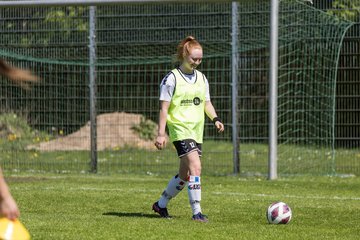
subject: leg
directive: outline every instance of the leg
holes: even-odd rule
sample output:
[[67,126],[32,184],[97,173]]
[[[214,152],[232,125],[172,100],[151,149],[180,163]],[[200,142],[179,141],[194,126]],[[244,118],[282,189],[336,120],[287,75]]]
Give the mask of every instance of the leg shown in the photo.
[[158,202],[159,208],[165,208],[170,200],[174,197],[185,187],[185,183],[187,182],[189,174],[192,176],[200,176],[201,164],[198,153],[199,149],[201,149],[193,139],[187,139],[182,141],[175,141],[174,145],[177,150],[178,155],[180,159],[179,173],[173,178],[169,181],[168,185]]
[[193,220],[204,222],[208,222],[206,216],[202,215],[200,203],[201,199],[201,162],[200,157],[198,151],[194,151],[182,157],[181,156],[180,164],[180,168],[179,172],[181,177],[187,176],[188,182],[188,191],[189,201],[192,209],[193,215]]
[[[168,218],[169,218],[169,215],[167,209],[167,205],[171,199],[177,195],[185,186],[187,181],[187,174],[188,170],[186,169],[184,174],[183,175],[179,174],[175,175],[169,182],[166,188],[163,192],[159,200],[153,204],[152,208],[155,212],[159,213],[161,217]],[[174,144],[178,151],[178,154],[183,154],[184,149],[181,148],[182,145],[178,142],[176,143],[174,143]],[[183,172],[184,167],[180,160],[180,164],[179,171]]]
[[158,202],[160,208],[166,208],[169,201],[179,193],[184,188],[186,184],[186,180],[182,180],[185,179],[178,176],[180,175],[178,174],[174,176],[169,182],[166,189],[163,192],[161,197]]
[[[188,191],[190,203],[193,211],[193,220],[205,221],[201,212],[200,204],[201,196],[201,184],[200,180],[201,170],[201,163],[200,159],[201,153],[201,144],[197,144],[194,140],[190,139],[186,139],[182,141],[175,141],[174,144],[177,150],[180,159],[179,174],[170,180],[167,187],[163,193],[159,201],[155,202],[153,206],[153,210],[158,213],[163,217],[169,217],[166,207],[169,201],[179,193],[184,187],[186,182],[189,181],[188,186]],[[200,219],[194,219],[194,217],[200,215]]]
[[195,150],[184,156],[180,158],[179,174],[178,174],[169,181],[168,185],[158,202],[159,208],[166,208],[169,201],[174,197],[184,188],[189,176],[200,176],[201,170],[201,164],[199,156],[197,151]]
[[190,176],[200,176],[201,174],[201,161],[199,155],[197,151],[193,151],[186,155],[181,157],[180,160],[179,176],[183,179],[187,179],[189,175]]
[[160,198],[157,202],[154,203],[152,208],[155,212],[159,213],[160,216],[164,218],[170,218],[170,217],[167,210],[167,205],[170,200],[174,197],[183,189],[186,184],[186,181],[181,179],[179,175],[175,175],[169,182],[166,189],[163,192]]

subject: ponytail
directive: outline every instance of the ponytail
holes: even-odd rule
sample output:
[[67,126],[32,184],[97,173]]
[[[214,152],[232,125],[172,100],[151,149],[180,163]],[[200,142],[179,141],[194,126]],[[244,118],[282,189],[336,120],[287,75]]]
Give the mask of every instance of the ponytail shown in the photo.
[[192,36],[187,36],[186,38],[181,41],[177,47],[176,60],[179,64],[180,63],[184,60],[184,57],[188,56],[190,53],[191,49],[195,48],[199,48],[202,49],[202,47],[198,41]]

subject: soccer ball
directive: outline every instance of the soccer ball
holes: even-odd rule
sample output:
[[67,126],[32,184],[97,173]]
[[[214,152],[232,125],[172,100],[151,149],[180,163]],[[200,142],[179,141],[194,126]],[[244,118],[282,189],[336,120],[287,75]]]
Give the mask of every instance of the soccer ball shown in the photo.
[[282,202],[277,202],[273,203],[268,207],[266,215],[267,217],[268,222],[271,224],[286,224],[290,222],[292,217],[292,212],[290,208],[286,203]]

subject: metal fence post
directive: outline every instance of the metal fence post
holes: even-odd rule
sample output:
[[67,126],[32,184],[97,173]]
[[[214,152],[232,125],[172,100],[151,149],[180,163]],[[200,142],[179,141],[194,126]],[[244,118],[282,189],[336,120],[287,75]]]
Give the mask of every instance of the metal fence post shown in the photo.
[[237,99],[238,93],[238,61],[239,57],[238,48],[238,8],[239,2],[232,2],[232,60],[232,67],[231,65],[232,71],[232,132],[233,154],[233,173],[238,174],[240,170],[240,161],[239,154],[240,146],[239,148],[238,129],[237,125],[238,121],[238,116],[237,112],[238,108],[238,103]]
[[89,11],[89,82],[90,100],[90,128],[91,162],[91,172],[96,173],[97,171],[97,121],[96,116],[97,118],[96,99],[96,52],[95,50],[96,46],[96,42],[95,40],[96,36],[95,31],[96,33],[96,25],[95,27],[96,19],[96,6],[90,6]]
[[272,0],[271,3],[270,41],[270,60],[269,83],[269,161],[269,167],[268,179],[272,180],[277,178],[277,115],[277,105],[278,91],[277,93],[278,85],[278,24],[279,4],[279,0]]

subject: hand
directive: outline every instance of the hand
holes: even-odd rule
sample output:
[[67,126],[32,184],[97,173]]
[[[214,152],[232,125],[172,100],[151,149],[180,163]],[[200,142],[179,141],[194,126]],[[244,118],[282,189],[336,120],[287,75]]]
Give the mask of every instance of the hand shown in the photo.
[[155,145],[158,150],[163,150],[161,149],[165,148],[166,144],[166,137],[164,136],[159,136],[161,135],[157,136],[155,143]]
[[215,124],[215,126],[218,131],[218,133],[220,133],[224,131],[224,124],[222,122],[218,121],[216,121]]
[[20,213],[16,203],[12,196],[10,195],[1,200],[0,203],[0,215],[6,217],[11,220],[14,220],[19,217]]

